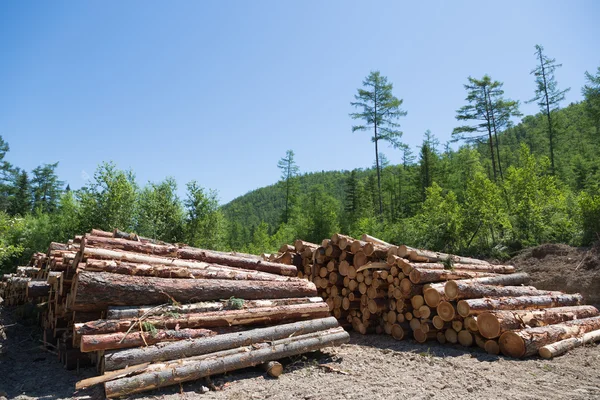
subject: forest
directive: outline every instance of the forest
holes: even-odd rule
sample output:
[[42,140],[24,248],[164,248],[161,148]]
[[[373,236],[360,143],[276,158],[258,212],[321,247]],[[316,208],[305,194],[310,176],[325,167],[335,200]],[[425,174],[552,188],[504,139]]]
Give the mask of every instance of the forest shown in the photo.
[[[283,243],[297,239],[318,242],[336,232],[357,236],[367,232],[389,242],[460,254],[506,259],[521,248],[548,242],[587,246],[600,239],[600,71],[585,72],[586,84],[581,90],[583,101],[561,105],[569,88],[560,86],[556,79],[560,65],[544,53],[543,47],[536,46],[532,75],[538,88],[527,101],[539,105],[539,114],[523,116],[519,111],[520,101],[505,96],[501,83],[487,75],[465,80],[465,103],[456,112],[457,126],[452,133],[452,141],[442,144],[431,131],[424,132],[421,146],[414,150],[402,142],[401,122],[406,113],[386,77],[374,70],[366,78],[351,104],[356,112],[349,116],[358,123],[351,130],[372,135],[375,157],[372,167],[353,170],[302,173],[290,148],[275,167],[281,169],[281,180],[273,185],[255,190],[224,205],[219,205],[218,191],[206,189],[194,181],[187,183],[184,197],[180,199],[175,178],[141,185],[136,181],[134,171],[120,170],[113,162],[102,163],[84,187],[73,190],[55,174],[58,163],[41,165],[29,172],[4,160],[11,148],[0,135],[0,269],[7,271],[27,261],[33,252],[47,249],[50,240],[63,241],[93,228],[128,230],[143,236],[205,248],[256,253],[273,252]],[[401,154],[402,163],[393,166],[380,149],[384,144]]]

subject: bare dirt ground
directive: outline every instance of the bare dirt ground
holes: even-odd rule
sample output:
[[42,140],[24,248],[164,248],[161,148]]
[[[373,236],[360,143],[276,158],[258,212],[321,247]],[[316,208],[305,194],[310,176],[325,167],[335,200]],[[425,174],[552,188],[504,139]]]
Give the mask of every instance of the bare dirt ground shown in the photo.
[[[489,355],[476,348],[467,348],[431,342],[421,345],[411,340],[397,341],[386,335],[359,335],[352,332],[349,344],[282,361],[286,372],[278,379],[268,378],[260,368],[251,368],[199,381],[145,393],[131,398],[138,399],[165,399],[170,400],[200,398],[209,400],[276,399],[387,399],[600,399],[600,346],[594,345],[576,349],[553,360],[534,358],[519,360]],[[33,327],[24,325],[14,316],[14,312],[0,308],[0,326],[4,325],[7,339],[0,342],[0,395],[12,399],[64,399],[73,398],[102,399],[102,387],[74,393],[75,381],[95,375],[95,370],[65,371],[53,354],[40,350],[40,335]],[[600,304],[600,245],[593,249],[577,249],[561,245],[543,245],[523,252],[512,260],[513,265],[532,274],[534,286],[583,293],[589,303]],[[335,371],[318,366],[321,364],[333,366]],[[202,394],[207,387],[211,390]]]

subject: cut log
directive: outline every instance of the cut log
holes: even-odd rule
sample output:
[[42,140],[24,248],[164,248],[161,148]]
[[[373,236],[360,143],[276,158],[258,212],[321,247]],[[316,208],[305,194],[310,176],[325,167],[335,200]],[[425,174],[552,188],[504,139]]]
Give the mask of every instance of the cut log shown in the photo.
[[50,292],[51,286],[46,280],[32,280],[27,283],[26,297],[31,298],[35,298],[48,296],[49,292]]
[[218,331],[205,329],[181,329],[177,330],[159,330],[152,332],[134,332],[126,333],[122,332],[106,334],[90,335],[82,335],[80,343],[80,351],[87,352],[135,347],[145,346],[162,342],[169,342],[213,336],[219,333]]
[[421,283],[441,282],[453,279],[463,279],[485,277],[492,277],[497,275],[493,273],[465,271],[457,270],[450,270],[428,269],[421,267],[414,267],[414,265],[409,275],[410,281],[416,284]]
[[[246,325],[269,324],[297,321],[318,318],[323,318],[329,316],[329,307],[325,302],[317,303],[286,305],[274,307],[263,307],[239,310],[229,310],[192,314],[153,316],[144,319],[143,324],[159,329],[192,328],[207,328]],[[128,331],[132,326],[137,325],[137,320],[98,320],[74,324],[74,331],[79,335],[99,334]]]
[[544,358],[549,359],[563,354],[572,349],[586,344],[595,342],[600,341],[600,330],[595,330],[590,332],[586,333],[581,336],[562,340],[542,347],[539,350],[539,355]]
[[450,260],[454,263],[461,264],[489,265],[489,263],[485,261],[477,259],[465,257],[458,256],[450,254],[443,253],[420,249],[413,248],[403,245],[398,246],[398,256],[404,257],[408,257],[413,254],[419,259],[425,259],[429,262],[445,262],[446,260]]
[[459,331],[457,337],[458,337],[458,341],[462,346],[469,347],[473,345],[474,339],[472,334],[468,330],[462,329],[464,330]]
[[504,286],[486,285],[478,283],[471,283],[467,282],[450,280],[445,284],[445,295],[451,300],[480,298],[487,297],[489,298],[502,297],[537,296],[544,295],[554,296],[562,294],[562,292],[554,291],[539,290],[532,286]]
[[588,318],[600,315],[600,312],[595,307],[586,305],[580,306],[549,308],[537,310],[525,310],[497,311],[485,312],[478,315],[477,320],[477,326],[479,331],[483,337],[490,339],[498,337],[505,331],[522,329],[530,327],[536,327],[556,324],[570,320]]
[[446,296],[444,291],[445,283],[438,284],[431,284],[423,288],[423,296],[426,304],[430,307],[435,308],[442,301],[446,301],[448,300]]
[[490,339],[485,342],[484,348],[485,350],[488,354],[497,355],[500,353],[500,348],[497,340],[494,340]]
[[262,364],[262,368],[266,371],[268,375],[272,377],[277,378],[283,373],[283,367],[281,363],[277,361],[271,361],[266,363]]
[[479,264],[453,264],[451,268],[442,263],[422,263],[408,262],[404,260],[399,262],[404,266],[407,264],[412,268],[420,268],[440,270],[453,271],[488,272],[486,273],[503,274],[511,274],[515,272],[515,267],[510,265]]
[[393,246],[393,245],[375,237],[371,236],[367,234],[363,234],[361,237],[361,240],[368,243],[373,243],[382,246],[389,247]]
[[105,383],[105,393],[108,398],[123,396],[187,381],[199,379],[206,376],[218,374],[267,362],[299,354],[345,343],[349,340],[349,335],[341,328],[336,328],[331,330],[325,331],[316,337],[305,337],[305,335],[273,342],[263,348],[255,349],[249,346],[247,351],[243,353],[220,357],[216,353],[214,358],[199,361],[190,361],[177,364],[155,371],[111,381]]
[[447,322],[454,320],[456,316],[456,312],[455,308],[452,304],[452,303],[444,301],[441,301],[436,308],[438,316],[443,320]]
[[320,247],[316,244],[309,242],[303,241],[298,239],[294,242],[294,246],[297,252],[301,252],[308,248],[312,249],[313,251]]
[[262,342],[268,342],[292,336],[297,336],[338,327],[338,321],[332,317],[327,318],[318,319],[273,326],[234,333],[225,334],[182,342],[160,343],[152,346],[105,352],[104,360],[105,369],[109,371],[123,368],[129,365],[140,364],[146,362],[156,362],[195,356],[241,346],[246,346]]
[[119,250],[131,252],[163,256],[177,258],[178,247],[174,245],[159,245],[151,243],[125,239],[121,238],[111,238],[99,236],[85,235],[81,243],[81,250],[88,246],[114,250]]
[[523,272],[518,273],[510,274],[503,274],[489,277],[485,277],[461,280],[462,283],[475,283],[489,285],[499,285],[503,286],[514,285],[518,285],[527,283],[530,279],[528,274]]
[[570,321],[559,324],[541,327],[529,328],[518,331],[511,331],[503,333],[500,337],[499,342],[501,352],[507,356],[518,358],[529,356],[538,353],[539,349],[546,345],[569,338],[581,336],[585,333],[600,329],[600,316],[595,317]]
[[125,275],[119,275],[103,272],[91,272],[83,271],[75,274],[75,281],[71,292],[72,302],[70,309],[78,311],[90,311],[105,308],[112,305],[136,305],[161,304],[173,299],[179,302],[186,302],[219,299],[225,299],[235,296],[239,298],[251,300],[296,297],[313,297],[318,295],[314,283],[301,279],[289,281],[264,281],[183,279],[129,276]]
[[560,294],[553,296],[531,296],[509,297],[473,299],[462,300],[457,303],[457,310],[461,316],[466,317],[470,315],[476,315],[486,311],[501,310],[536,309],[564,306],[577,305],[584,299],[580,294]]
[[220,279],[247,280],[278,281],[293,280],[294,278],[287,277],[275,274],[258,271],[248,270],[214,264],[200,263],[196,266],[192,267],[177,266],[160,264],[135,263],[116,260],[108,260],[88,259],[83,267],[80,263],[80,269],[88,271],[101,272],[107,272],[119,274],[141,276],[150,276],[166,278]]

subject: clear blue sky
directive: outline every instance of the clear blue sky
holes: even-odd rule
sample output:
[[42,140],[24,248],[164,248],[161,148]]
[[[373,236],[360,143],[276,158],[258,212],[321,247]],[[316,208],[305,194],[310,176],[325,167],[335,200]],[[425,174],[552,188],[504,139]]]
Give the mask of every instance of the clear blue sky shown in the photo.
[[[351,133],[350,102],[368,71],[378,69],[390,79],[408,114],[401,122],[405,142],[416,148],[427,128],[445,142],[456,125],[455,110],[464,104],[466,77],[487,74],[505,83],[506,96],[523,101],[533,97],[534,81],[529,72],[535,65],[534,44],[544,44],[547,54],[565,65],[556,72],[560,88],[571,86],[565,104],[580,100],[585,71],[595,71],[600,64],[600,1],[409,2],[391,1],[185,1],[169,2],[147,1],[106,2],[94,1],[47,2],[1,1],[0,7],[0,134],[12,147],[7,160],[29,171],[39,164],[59,161],[58,175],[75,189],[81,187],[100,162],[112,160],[122,169],[132,168],[141,184],[174,176],[181,187],[193,178],[206,187],[218,190],[222,203],[279,179],[277,160],[292,148],[302,172],[372,166],[375,153],[367,133]],[[399,162],[399,153],[384,146],[383,151],[392,162]],[[521,107],[526,114],[537,111],[534,104]]]

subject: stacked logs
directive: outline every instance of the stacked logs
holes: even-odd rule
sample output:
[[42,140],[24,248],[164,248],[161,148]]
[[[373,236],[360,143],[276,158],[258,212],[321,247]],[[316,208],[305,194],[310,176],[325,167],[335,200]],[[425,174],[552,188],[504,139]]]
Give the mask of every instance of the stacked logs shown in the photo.
[[538,354],[547,358],[561,354],[574,347],[600,339],[600,313],[592,306],[581,305],[582,295],[540,290],[532,286],[523,286],[529,279],[526,273],[517,273],[511,265],[494,265],[483,260],[389,244],[366,234],[359,240],[337,234],[324,241],[315,252],[313,270],[310,277],[336,317],[352,324],[353,329],[361,333],[384,332],[399,340],[411,336],[420,344],[429,340],[466,346],[477,345],[489,353],[520,357]]
[[295,265],[265,261],[262,257],[239,253],[225,253],[159,242],[118,231],[108,232],[94,230],[88,234],[78,237],[64,245],[53,243],[47,253],[34,255],[30,264],[37,269],[36,279],[28,282],[25,296],[37,298],[44,305],[41,320],[46,346],[53,349],[67,368],[76,368],[85,364],[95,364],[100,376],[78,382],[77,389],[103,383],[107,398],[118,397],[263,363],[271,375],[281,370],[274,360],[347,342],[349,336],[330,315],[328,306],[317,294],[315,284],[296,277],[297,269]]

